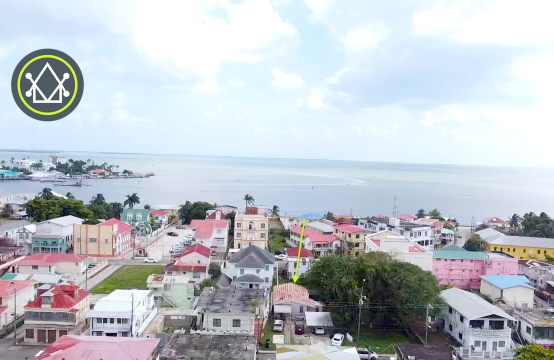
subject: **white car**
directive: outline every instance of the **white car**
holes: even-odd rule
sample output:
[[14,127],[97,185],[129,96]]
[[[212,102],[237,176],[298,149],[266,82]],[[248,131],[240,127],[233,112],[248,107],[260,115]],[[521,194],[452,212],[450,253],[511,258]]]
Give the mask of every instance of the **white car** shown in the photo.
[[317,335],[323,335],[325,334],[325,330],[324,327],[320,327],[318,326],[314,328],[314,333]]
[[344,335],[342,334],[338,333],[334,335],[331,341],[331,345],[334,346],[341,346],[344,339]]
[[365,348],[358,348],[356,349],[360,360],[376,360],[378,359],[378,355],[374,352]]
[[285,254],[278,254],[280,255],[275,255],[275,259],[278,260],[285,260],[287,259],[287,255]]
[[143,260],[145,261],[143,262],[148,263],[158,263],[158,259],[152,258],[147,258]]
[[283,320],[275,320],[273,326],[273,331],[278,332],[282,332],[284,328],[284,325]]

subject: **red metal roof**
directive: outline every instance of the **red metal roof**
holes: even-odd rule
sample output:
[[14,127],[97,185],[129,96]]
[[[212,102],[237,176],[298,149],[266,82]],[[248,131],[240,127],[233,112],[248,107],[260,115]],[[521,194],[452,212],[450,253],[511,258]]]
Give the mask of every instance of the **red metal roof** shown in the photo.
[[27,256],[17,264],[27,266],[36,265],[47,265],[45,266],[53,265],[59,262],[79,262],[85,260],[89,255],[66,254],[44,253],[42,254],[35,254]]
[[[330,244],[334,241],[338,240],[340,241],[336,236],[332,235],[324,235],[317,232],[313,230],[307,229],[309,228],[304,228],[304,238],[309,237],[309,238],[313,243],[326,244]],[[293,228],[289,231],[296,233],[300,236],[302,232],[302,226],[297,226]]]
[[177,262],[175,262],[175,263],[167,265],[164,270],[164,272],[169,271],[191,272],[206,272],[207,267],[206,265],[192,264],[185,264]]
[[315,306],[315,301],[309,298],[309,293],[307,289],[301,286],[294,283],[285,283],[287,284],[278,285],[273,288],[273,304],[277,305],[285,303],[293,302],[313,307]]
[[38,358],[40,360],[96,360],[100,359],[105,360],[149,360],[160,340],[149,338],[113,337],[87,336],[64,335],[46,349]]
[[353,225],[347,224],[338,224],[340,225],[335,225],[334,228],[348,233],[367,232],[367,230],[363,229]]
[[190,228],[195,230],[195,238],[211,238],[214,231],[214,229],[225,229],[229,226],[227,220],[214,220],[210,219],[204,220],[200,220],[196,219],[191,221]]
[[413,215],[409,214],[404,214],[400,216],[399,215],[399,220],[406,221],[413,221],[413,220],[417,219],[417,217]]
[[[90,294],[83,289],[71,282],[67,284],[52,285],[48,291],[53,293],[53,301],[50,308],[62,309],[66,309],[68,310],[74,307],[90,295]],[[42,308],[42,304],[43,296],[38,296],[37,298],[24,307],[26,308]],[[78,290],[78,293],[75,292]]]
[[194,245],[189,247],[182,251],[181,256],[185,256],[193,253],[197,253],[207,258],[209,258],[211,253],[209,248],[200,244],[196,244]]
[[160,210],[152,209],[154,210],[150,210],[150,214],[156,216],[163,216],[169,214],[169,211],[164,210]]
[[[304,248],[302,248],[300,252],[300,256],[303,258],[307,258],[309,257],[313,258],[313,254],[308,249]],[[298,257],[298,247],[294,248],[287,248],[287,256],[290,257]]]
[[133,226],[127,224],[115,218],[111,219],[99,224],[101,226],[112,226],[117,224],[118,230],[114,233],[116,234],[120,234],[124,233],[133,229]]
[[0,315],[4,313],[4,312],[8,310],[8,307],[6,306],[0,306]]
[[17,293],[24,289],[28,288],[30,286],[34,286],[35,281],[29,280],[0,280],[0,297],[6,297],[13,296],[14,292],[14,289],[17,289]]

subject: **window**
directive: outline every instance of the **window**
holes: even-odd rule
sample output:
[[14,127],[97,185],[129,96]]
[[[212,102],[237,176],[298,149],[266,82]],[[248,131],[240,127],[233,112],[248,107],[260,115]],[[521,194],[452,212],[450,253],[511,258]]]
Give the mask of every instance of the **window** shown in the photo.
[[32,270],[38,270],[38,266],[37,265],[33,265],[32,268]]
[[449,324],[449,330],[452,331],[453,329],[452,324]]
[[236,224],[237,229],[238,228],[241,228],[241,223],[240,222]]
[[459,321],[463,323],[464,319],[464,318],[461,314],[459,318],[461,320]]
[[304,265],[305,267],[306,263],[306,258],[302,258],[302,265]]
[[265,283],[269,283],[269,277],[265,277]]
[[513,248],[513,252],[517,251],[515,250],[517,249]]
[[164,291],[171,291],[172,287],[171,284],[164,284]]
[[123,318],[124,319],[120,319],[122,320],[122,324],[126,325],[127,324],[129,323],[129,319]]
[[449,307],[449,314],[452,314],[452,309],[453,308]]
[[33,339],[34,337],[34,329],[26,329],[25,336],[28,339]]
[[91,243],[97,243],[97,238],[91,237],[89,239],[90,244]]
[[540,254],[541,252],[540,248],[537,252],[537,254]]
[[494,251],[497,251],[497,247],[494,247]]
[[359,234],[356,234],[356,239],[359,239]]
[[136,216],[136,220],[142,220],[142,214],[141,213],[137,213]]
[[120,318],[117,319],[117,324],[121,324],[122,323],[122,319]]
[[265,223],[261,223],[261,228],[264,229],[266,228],[266,224]]
[[109,240],[108,238],[105,238],[105,244],[108,244]]
[[477,347],[475,348],[480,347],[481,347],[481,341],[475,341],[474,343],[474,347]]
[[110,324],[114,324],[115,323],[115,319],[113,318],[108,319],[110,320]]
[[129,332],[121,332],[121,336],[124,337],[128,337],[129,336]]
[[269,271],[269,265],[265,265],[265,271]]
[[523,249],[523,253],[526,253],[526,249]]
[[256,269],[256,273],[258,274],[262,271],[260,269]]
[[108,323],[108,319],[107,318],[103,318],[102,321],[102,323],[107,324]]
[[132,220],[133,218],[133,217],[132,213],[128,213],[127,216],[127,220]]
[[264,232],[262,233],[261,234],[261,239],[265,239],[266,237],[266,233]]
[[461,341],[462,339],[462,333],[460,332],[458,336]]
[[200,273],[196,272],[193,273],[193,278],[199,279],[200,277]]
[[503,250],[502,246],[500,249],[501,253]]
[[505,347],[505,341],[499,341],[498,346],[501,348]]
[[240,327],[241,325],[241,320],[239,319],[233,319],[232,324],[233,327]]
[[526,332],[527,334],[531,334],[531,327],[527,326],[526,327]]
[[213,319],[213,327],[221,327],[221,319]]
[[240,275],[244,275],[244,270],[242,267],[240,270]]
[[241,238],[241,233],[239,232],[237,232],[237,236],[235,237],[240,238]]

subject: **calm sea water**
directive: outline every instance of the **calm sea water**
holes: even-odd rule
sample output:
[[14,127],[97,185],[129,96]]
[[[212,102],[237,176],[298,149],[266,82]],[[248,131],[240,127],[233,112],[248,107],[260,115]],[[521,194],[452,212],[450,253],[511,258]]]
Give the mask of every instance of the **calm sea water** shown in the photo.
[[[200,200],[243,207],[242,197],[247,193],[253,195],[257,204],[268,206],[279,205],[282,214],[297,215],[314,212],[352,213],[361,216],[382,214],[392,216],[394,197],[398,199],[399,214],[414,213],[421,208],[428,210],[436,207],[446,216],[455,217],[464,224],[469,224],[473,215],[479,221],[488,216],[507,217],[514,213],[522,214],[528,211],[554,213],[554,169],[457,166],[316,160],[268,159],[171,155],[62,152],[67,159],[93,160],[97,163],[115,164],[136,172],[154,172],[156,176],[145,179],[87,180],[88,187],[62,187],[32,181],[0,181],[0,190],[12,192],[37,192],[47,186],[60,193],[72,192],[77,198],[87,202],[98,193],[102,193],[108,201],[124,201],[126,194],[137,192],[142,204],[183,204],[186,200],[195,201]],[[28,156],[32,159],[47,161],[49,152],[0,151],[0,159],[8,163],[11,157],[18,159]]]

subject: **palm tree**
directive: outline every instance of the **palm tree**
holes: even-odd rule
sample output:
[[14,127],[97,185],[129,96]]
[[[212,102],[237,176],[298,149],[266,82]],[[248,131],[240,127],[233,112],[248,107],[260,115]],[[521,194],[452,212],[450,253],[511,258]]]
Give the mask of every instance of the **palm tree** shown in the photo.
[[419,209],[415,216],[418,218],[424,218],[426,215],[425,210],[421,209]]
[[13,169],[13,165],[15,161],[15,159],[13,156],[10,160],[10,161]]
[[135,204],[139,204],[140,202],[140,200],[136,193],[131,194],[133,195],[127,195],[127,199],[124,201],[123,205],[124,207],[128,205],[130,209],[131,208],[132,209]]
[[87,159],[86,161],[87,165],[87,167],[89,167],[91,163],[91,159]]
[[103,194],[97,194],[95,197],[94,195],[91,201],[91,204],[100,205],[105,204],[106,202],[104,197]]
[[4,168],[6,162],[3,160],[0,162],[1,167]]
[[2,209],[1,214],[1,216],[9,218],[13,213],[13,208],[11,204],[7,203],[7,205],[6,203]]
[[39,196],[43,199],[47,200],[52,198],[54,196],[51,189],[49,188],[44,188],[40,194],[39,192]]
[[67,192],[66,197],[69,199],[75,199],[74,195],[70,192]]
[[520,225],[521,219],[518,214],[513,214],[509,219],[510,223],[510,227],[513,229],[519,229]]
[[248,205],[253,205],[255,200],[250,194],[246,194],[243,199],[244,201],[245,199],[246,207],[247,209]]
[[274,205],[272,209],[272,216],[279,216],[279,212],[280,210],[278,206],[276,205]]

